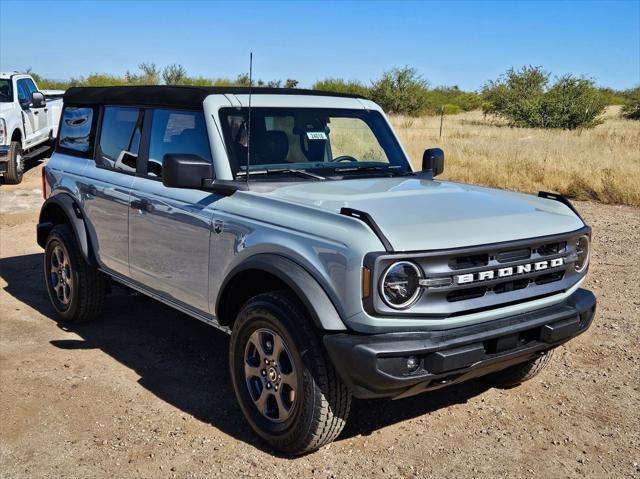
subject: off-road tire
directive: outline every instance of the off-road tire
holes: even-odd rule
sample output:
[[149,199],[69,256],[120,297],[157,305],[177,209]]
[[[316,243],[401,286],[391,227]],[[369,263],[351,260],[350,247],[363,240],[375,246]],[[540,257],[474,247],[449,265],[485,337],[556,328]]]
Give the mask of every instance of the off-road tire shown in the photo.
[[485,379],[493,386],[500,388],[511,388],[517,386],[526,381],[538,375],[542,370],[546,368],[553,355],[553,350],[549,350],[540,356],[526,362],[512,366],[492,374],[486,376]]
[[[231,337],[229,354],[231,378],[234,391],[244,416],[257,434],[275,449],[290,455],[299,455],[314,451],[331,442],[340,434],[346,422],[350,410],[351,394],[339,377],[322,346],[320,337],[304,308],[293,294],[283,291],[257,295],[248,301],[242,308],[235,321]],[[246,347],[251,335],[265,327],[279,334],[291,354],[300,390],[295,392],[296,401],[286,422],[272,425],[257,408],[249,392],[244,369]]]
[[[52,305],[58,314],[63,320],[74,323],[84,323],[92,320],[99,316],[103,307],[106,284],[104,274],[86,262],[82,255],[72,228],[67,224],[61,224],[55,226],[48,235],[45,248],[44,261],[45,282]],[[52,269],[52,256],[56,247],[61,248],[66,252],[70,268],[70,274],[68,280],[71,287],[70,299],[67,304],[63,304],[58,298],[53,284]]]
[[11,141],[10,148],[7,159],[6,171],[4,174],[4,184],[18,184],[22,182],[24,171],[24,160],[17,161],[21,158],[22,152],[20,142],[16,141]]

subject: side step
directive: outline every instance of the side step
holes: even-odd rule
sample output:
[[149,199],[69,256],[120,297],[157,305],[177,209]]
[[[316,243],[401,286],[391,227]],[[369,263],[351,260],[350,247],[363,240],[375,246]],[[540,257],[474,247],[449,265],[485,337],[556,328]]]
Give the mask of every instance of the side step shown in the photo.
[[27,160],[32,158],[49,150],[51,147],[47,145],[45,145],[23,154],[22,158],[24,159],[22,160]]

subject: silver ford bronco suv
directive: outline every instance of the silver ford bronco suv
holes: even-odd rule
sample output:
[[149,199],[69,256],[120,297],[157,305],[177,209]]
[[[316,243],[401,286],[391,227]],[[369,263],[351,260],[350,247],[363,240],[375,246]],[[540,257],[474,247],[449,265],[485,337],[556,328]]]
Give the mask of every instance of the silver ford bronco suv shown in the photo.
[[296,455],[317,449],[338,437],[348,417],[351,398],[403,398],[482,376],[496,387],[511,387],[534,376],[547,365],[554,348],[587,330],[595,314],[595,296],[580,287],[588,270],[591,230],[563,196],[543,192],[535,196],[433,179],[443,171],[444,153],[436,148],[425,150],[421,170],[416,172],[380,106],[357,96],[302,90],[150,86],[135,87],[71,88],[66,92],[56,149],[43,173],[44,203],[37,228],[37,241],[44,249],[44,272],[50,301],[63,320],[85,323],[99,315],[111,282],[142,293],[230,334],[229,365],[232,385],[242,412],[255,432],[277,450]]

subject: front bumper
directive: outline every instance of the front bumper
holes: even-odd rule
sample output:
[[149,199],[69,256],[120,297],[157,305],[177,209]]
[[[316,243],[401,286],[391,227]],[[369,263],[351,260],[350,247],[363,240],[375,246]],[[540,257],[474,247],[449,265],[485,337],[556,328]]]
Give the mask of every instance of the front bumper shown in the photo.
[[[479,324],[445,330],[409,333],[389,333],[373,335],[341,334],[328,335],[324,337],[324,344],[336,369],[355,397],[362,398],[389,397],[400,398],[461,382],[496,371],[528,360],[567,341],[587,330],[595,315],[596,299],[591,291],[580,289],[560,303],[544,308]],[[407,359],[412,356],[417,358],[419,366],[413,372],[407,369]]]

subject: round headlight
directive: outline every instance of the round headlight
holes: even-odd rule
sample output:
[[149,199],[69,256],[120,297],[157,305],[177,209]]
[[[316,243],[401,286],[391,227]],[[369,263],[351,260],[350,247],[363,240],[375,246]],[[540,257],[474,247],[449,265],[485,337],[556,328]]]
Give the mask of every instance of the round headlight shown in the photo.
[[419,285],[419,281],[422,275],[421,271],[415,264],[406,261],[403,261],[392,264],[385,272],[380,283],[381,294],[386,304],[393,308],[400,309],[410,306],[418,297],[421,291]]
[[590,244],[589,237],[585,235],[578,238],[576,245],[577,260],[575,264],[575,268],[577,272],[583,272],[587,267],[589,263],[590,249]]

